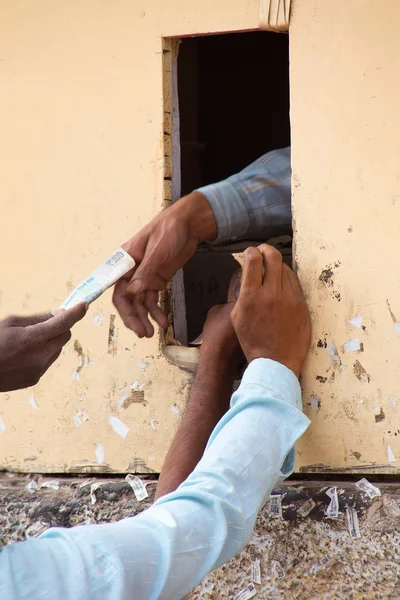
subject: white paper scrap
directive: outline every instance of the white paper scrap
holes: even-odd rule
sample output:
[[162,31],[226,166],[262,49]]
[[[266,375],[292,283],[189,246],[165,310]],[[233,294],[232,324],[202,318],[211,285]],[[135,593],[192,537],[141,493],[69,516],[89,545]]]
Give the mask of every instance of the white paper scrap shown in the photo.
[[335,343],[332,342],[327,345],[326,349],[331,361],[334,365],[339,364],[340,364],[340,359],[337,347],[336,347]]
[[45,481],[40,484],[40,488],[46,488],[54,490],[58,490],[60,488],[60,484],[58,480],[48,480],[50,481]]
[[135,476],[131,474],[129,474],[124,478],[131,487],[135,495],[137,501],[141,501],[148,497],[148,494],[145,486],[143,482],[140,478]]
[[95,451],[96,463],[100,465],[101,464],[104,462],[105,454],[104,444],[99,443]]
[[348,528],[350,535],[353,539],[357,539],[361,537],[359,526],[358,516],[356,510],[352,507],[346,507],[346,513]]
[[49,529],[50,525],[41,521],[37,521],[28,527],[25,533],[26,538],[29,539],[35,538],[37,537],[46,530]]
[[261,585],[261,574],[260,563],[260,559],[256,559],[252,562],[251,569],[251,581],[256,584]]
[[311,498],[306,501],[298,508],[297,513],[300,517],[304,518],[307,517],[316,505],[316,504],[312,498]]
[[269,513],[271,517],[276,518],[282,518],[282,512],[281,495],[271,495],[269,501]]
[[345,353],[354,352],[360,351],[361,347],[360,342],[358,338],[352,338],[352,339],[345,343],[343,347]]
[[311,409],[315,411],[317,411],[320,409],[321,403],[320,399],[314,394],[312,394],[310,398]]
[[95,504],[97,500],[95,493],[96,491],[103,483],[99,482],[97,483],[95,483],[91,484],[90,492],[91,504]]
[[360,314],[349,319],[349,324],[357,328],[361,328],[362,324],[362,317]]
[[35,398],[34,393],[31,393],[29,397],[28,396],[28,401],[30,405],[31,405],[34,410],[38,410],[38,406]]
[[272,561],[271,562],[271,567],[274,579],[276,576],[279,580],[285,577],[285,572],[284,570],[278,561],[274,560]]
[[123,248],[118,248],[85,279],[75,288],[61,306],[61,308],[67,309],[72,307],[81,302],[89,304],[98,298],[101,294],[135,266],[135,261]]
[[6,428],[5,424],[4,423],[4,422],[0,416],[0,433],[4,432]]
[[368,495],[370,499],[373,499],[374,497],[381,496],[381,493],[379,489],[369,482],[366,478],[362,478],[362,479],[356,482],[355,484],[357,488],[364,492]]
[[332,555],[324,555],[321,561],[321,567],[324,568],[328,568],[334,565],[336,561],[336,558],[331,556]]
[[329,518],[337,518],[339,514],[339,504],[338,500],[337,489],[336,487],[332,487],[327,490],[326,493],[331,499],[326,511],[326,516]]
[[387,451],[388,458],[388,462],[396,462],[397,460],[390,445],[391,444],[388,444]]
[[129,427],[122,422],[121,420],[114,416],[109,417],[109,422],[114,431],[124,439],[125,439],[129,431]]
[[26,486],[26,489],[31,493],[36,492],[34,491],[38,490],[38,485],[36,481],[35,480],[31,480]]
[[251,582],[247,587],[243,589],[235,596],[235,600],[247,600],[254,597],[257,593],[257,589],[255,587]]

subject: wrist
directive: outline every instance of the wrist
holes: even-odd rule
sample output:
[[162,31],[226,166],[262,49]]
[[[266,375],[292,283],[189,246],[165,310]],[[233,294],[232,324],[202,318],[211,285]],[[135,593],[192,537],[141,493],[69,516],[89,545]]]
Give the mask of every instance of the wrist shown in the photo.
[[225,344],[219,340],[214,342],[208,341],[204,341],[201,346],[198,367],[198,371],[201,370],[214,373],[217,372],[225,377],[230,378],[234,377],[243,356],[240,346],[238,345]]
[[208,201],[204,195],[199,192],[194,191],[182,199],[182,202],[185,203],[186,217],[189,228],[192,236],[196,238],[199,243],[207,241],[211,241],[216,238],[218,231],[216,219],[212,209]]
[[245,353],[246,359],[249,365],[253,361],[259,359],[266,359],[274,361],[281,364],[291,370],[299,380],[301,368],[297,361],[288,359],[282,357],[278,357],[274,356],[267,352],[259,351],[252,351],[254,352]]

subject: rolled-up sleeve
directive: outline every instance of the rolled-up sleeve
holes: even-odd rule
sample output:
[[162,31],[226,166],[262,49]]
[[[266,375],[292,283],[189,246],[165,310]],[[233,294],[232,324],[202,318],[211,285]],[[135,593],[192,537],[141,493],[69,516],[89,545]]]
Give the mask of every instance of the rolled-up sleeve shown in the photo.
[[212,243],[217,244],[240,239],[259,240],[266,240],[271,237],[291,233],[291,176],[290,147],[272,151],[264,155],[240,172],[223,181],[197,189],[207,198],[216,218],[218,230],[217,238]]
[[293,468],[293,448],[296,441],[308,427],[309,421],[302,412],[300,387],[297,379],[292,372],[280,364],[266,359],[257,359],[250,364],[238,389],[232,397],[230,409],[218,424],[212,434],[202,459],[188,479],[174,492],[160,499],[150,508],[139,515],[113,524],[83,526],[70,529],[50,529],[37,539],[4,547],[0,552],[0,598],[13,600],[17,598],[71,600],[126,600],[179,599],[196,585],[207,573],[228,560],[243,548],[253,529],[257,513],[273,489]]

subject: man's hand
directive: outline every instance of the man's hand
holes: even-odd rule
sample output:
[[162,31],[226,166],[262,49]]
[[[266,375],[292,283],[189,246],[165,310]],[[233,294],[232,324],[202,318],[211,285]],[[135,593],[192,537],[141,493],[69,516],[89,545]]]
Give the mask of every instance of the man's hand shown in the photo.
[[55,316],[51,314],[28,316],[10,316],[0,322],[0,392],[9,391],[29,387],[36,384],[41,377],[59,356],[63,347],[71,338],[70,330],[75,323],[82,319],[87,311],[88,306],[82,303],[66,311],[58,312]]
[[130,328],[140,337],[151,337],[155,331],[149,319],[149,314],[164,329],[167,325],[167,319],[158,305],[158,292],[163,289],[179,268],[181,268],[192,256],[200,242],[214,239],[217,234],[215,217],[207,200],[201,193],[193,192],[158,215],[136,235],[122,246],[138,263],[138,267],[127,274],[115,285],[113,301],[126,327]]
[[272,247],[264,244],[258,248],[248,248],[245,252],[245,258],[239,298],[231,314],[233,325],[248,363],[257,358],[268,358],[281,363],[291,369],[298,378],[310,344],[311,331],[309,311],[303,297],[297,276],[290,268],[283,264],[280,252]]

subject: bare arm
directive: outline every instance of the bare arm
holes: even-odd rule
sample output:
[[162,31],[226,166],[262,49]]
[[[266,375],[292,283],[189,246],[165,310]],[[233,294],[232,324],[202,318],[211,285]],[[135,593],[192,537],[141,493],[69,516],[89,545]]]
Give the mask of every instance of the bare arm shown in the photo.
[[156,493],[155,499],[174,491],[188,476],[194,469],[202,457],[209,438],[214,428],[229,407],[233,381],[241,355],[240,347],[230,321],[232,305],[216,306],[209,313],[204,330],[204,341],[201,348],[197,373],[191,391],[187,409],[180,427],[167,454],[160,477]]

